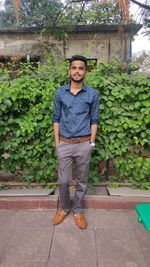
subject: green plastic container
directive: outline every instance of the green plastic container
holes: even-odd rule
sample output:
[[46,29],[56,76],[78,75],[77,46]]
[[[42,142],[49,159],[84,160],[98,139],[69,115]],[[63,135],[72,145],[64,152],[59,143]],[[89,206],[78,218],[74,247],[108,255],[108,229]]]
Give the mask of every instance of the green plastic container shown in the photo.
[[142,222],[144,226],[147,231],[150,232],[150,203],[146,203],[142,204],[137,204],[136,207],[136,211],[138,215],[138,220],[141,224]]

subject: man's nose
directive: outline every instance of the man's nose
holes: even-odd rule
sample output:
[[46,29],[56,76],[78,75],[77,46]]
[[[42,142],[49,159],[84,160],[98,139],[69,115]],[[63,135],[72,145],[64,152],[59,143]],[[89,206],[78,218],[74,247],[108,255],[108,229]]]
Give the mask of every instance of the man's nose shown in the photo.
[[78,72],[81,70],[77,69],[75,71],[76,73],[80,73]]

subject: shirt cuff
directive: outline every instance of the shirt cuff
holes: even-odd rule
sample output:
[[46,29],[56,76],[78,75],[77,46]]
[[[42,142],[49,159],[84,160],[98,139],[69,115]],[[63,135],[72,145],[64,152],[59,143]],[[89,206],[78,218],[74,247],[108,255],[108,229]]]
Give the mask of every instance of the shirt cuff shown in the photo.
[[55,122],[59,123],[60,121],[60,119],[58,118],[53,118],[53,123],[57,123]]
[[94,119],[96,120],[91,120],[91,125],[96,124],[98,124],[98,120]]

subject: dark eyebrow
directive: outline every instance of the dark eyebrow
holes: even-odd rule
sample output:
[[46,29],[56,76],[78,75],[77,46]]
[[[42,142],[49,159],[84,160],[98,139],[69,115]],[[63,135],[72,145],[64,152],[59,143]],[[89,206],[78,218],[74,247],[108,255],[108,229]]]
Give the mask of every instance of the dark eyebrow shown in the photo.
[[[84,66],[80,66],[79,69],[84,69]],[[71,68],[78,68],[75,66],[71,66]]]

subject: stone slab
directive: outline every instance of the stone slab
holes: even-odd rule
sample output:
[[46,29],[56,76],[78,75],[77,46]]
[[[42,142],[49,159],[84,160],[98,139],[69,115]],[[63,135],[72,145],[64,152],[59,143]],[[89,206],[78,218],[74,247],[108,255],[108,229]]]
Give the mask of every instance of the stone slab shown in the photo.
[[116,209],[116,210],[93,209],[93,210],[91,209],[89,213],[88,210],[85,210],[85,214],[88,222],[88,227],[94,227],[94,229],[123,229],[121,230],[126,229],[132,230],[133,228],[129,217],[128,216],[128,212]]
[[150,233],[146,231],[145,230],[143,226],[139,231],[139,226],[135,231],[137,237],[139,241],[141,248],[142,251],[144,255],[144,259],[150,263]]
[[54,189],[8,189],[6,190],[0,190],[0,197],[3,196],[13,196],[11,197],[16,196],[46,196],[50,195],[54,193]]
[[95,264],[93,261],[92,263],[87,261],[88,262],[82,261],[75,260],[70,262],[69,260],[67,261],[62,261],[64,262],[60,261],[61,262],[55,261],[53,261],[49,260],[51,261],[47,263],[46,267],[97,267],[96,261]]
[[[52,220],[54,215],[56,211],[54,210],[40,210],[34,209],[36,210],[23,210],[19,211],[15,214],[14,215],[11,220],[12,225],[15,225],[16,230],[17,228],[22,228],[40,230],[46,229],[53,228]],[[0,216],[5,211],[0,211]],[[5,212],[6,213],[6,210]],[[4,219],[3,220],[4,222]]]
[[150,190],[143,190],[135,189],[127,187],[123,187],[115,188],[107,187],[108,191],[111,196],[132,196],[136,197],[134,196],[141,197],[150,197]]
[[52,223],[52,219],[56,210],[52,210],[6,211],[0,211],[0,267],[86,267],[150,267],[150,241],[149,234],[137,220],[137,215],[135,211],[117,210],[108,210],[88,209],[84,211],[88,222],[88,228],[84,230],[79,229],[75,224],[72,212],[67,216],[62,224],[54,227]]
[[18,260],[27,261],[43,261],[48,258],[49,254],[49,249],[50,247],[53,234],[53,230],[52,228],[46,229],[26,228],[19,227],[17,226],[13,231],[13,232],[9,240],[9,242],[5,248],[2,258],[6,261],[13,262]]
[[65,266],[65,262],[71,262],[70,266],[74,266],[74,262],[78,261],[86,264],[82,266],[87,266],[86,263],[88,262],[89,266],[95,266],[97,257],[96,254],[95,240],[94,231],[90,229],[88,230],[84,230],[78,229],[76,226],[76,229],[60,229],[56,228],[54,234],[53,239],[53,243],[51,251],[50,258],[52,262],[56,262],[54,266]]
[[89,185],[87,190],[87,194],[90,195],[108,195],[107,187],[105,186],[95,186]]
[[146,261],[142,262],[144,261],[140,262],[135,261],[137,260],[131,261],[120,261],[122,260],[114,261],[110,261],[104,260],[106,261],[100,262],[99,263],[98,267],[148,267],[150,266],[149,263],[145,262]]
[[139,241],[137,238],[136,234],[133,230],[125,229],[102,229],[100,230],[96,230],[96,240],[97,248],[98,260],[101,261],[107,260],[112,261],[119,261],[121,260],[125,262],[126,261],[130,261],[134,262],[135,261],[139,262],[143,262],[145,261],[145,257],[140,245]]
[[[17,261],[11,262],[3,260],[1,261],[0,259],[0,267],[15,267],[13,266],[18,267],[54,267],[46,264],[48,263],[46,262],[40,261],[36,262],[38,261]],[[144,267],[146,266],[141,266]]]

